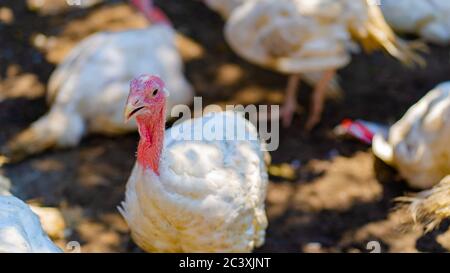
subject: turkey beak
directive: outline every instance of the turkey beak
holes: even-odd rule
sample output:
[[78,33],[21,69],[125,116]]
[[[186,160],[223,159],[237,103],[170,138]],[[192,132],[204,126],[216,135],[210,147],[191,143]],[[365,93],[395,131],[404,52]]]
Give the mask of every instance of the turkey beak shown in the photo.
[[145,107],[139,104],[135,105],[133,105],[127,102],[127,104],[125,108],[124,115],[125,124],[126,123],[138,112],[144,108]]

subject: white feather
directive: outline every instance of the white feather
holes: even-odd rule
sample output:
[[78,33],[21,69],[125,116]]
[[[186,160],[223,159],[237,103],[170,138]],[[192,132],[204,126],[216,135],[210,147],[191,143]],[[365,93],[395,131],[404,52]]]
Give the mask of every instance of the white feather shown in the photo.
[[[127,185],[126,198],[122,205],[121,211],[130,226],[134,240],[146,251],[159,252],[247,252],[263,243],[267,225],[264,204],[268,179],[261,146],[254,126],[240,115],[228,112],[212,113],[204,117],[186,121],[167,130],[165,134],[165,142],[160,163],[160,176],[155,175],[152,171],[143,169],[136,163]],[[214,132],[210,130],[209,141],[204,137],[199,140],[184,140],[180,136],[188,133],[193,135],[206,124],[216,124]],[[230,136],[241,133],[247,133],[243,140],[215,140],[227,132]],[[243,129],[230,134],[228,127]]]

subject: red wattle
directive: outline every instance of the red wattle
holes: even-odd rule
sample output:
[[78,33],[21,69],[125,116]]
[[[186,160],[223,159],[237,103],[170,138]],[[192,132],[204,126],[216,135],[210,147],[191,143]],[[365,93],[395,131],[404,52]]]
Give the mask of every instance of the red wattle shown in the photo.
[[155,174],[159,175],[159,167],[162,150],[164,141],[165,121],[165,107],[161,107],[163,108],[157,114],[140,117],[137,118],[138,125],[141,138],[139,142],[137,154],[137,160],[140,165],[145,168],[150,168]]

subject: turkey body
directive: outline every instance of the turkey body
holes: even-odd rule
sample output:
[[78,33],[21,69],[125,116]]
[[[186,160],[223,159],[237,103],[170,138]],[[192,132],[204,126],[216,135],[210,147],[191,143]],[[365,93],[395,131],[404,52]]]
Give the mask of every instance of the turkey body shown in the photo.
[[138,126],[133,122],[124,125],[122,113],[128,94],[129,82],[135,74],[151,73],[159,75],[168,82],[168,87],[171,91],[172,96],[167,100],[168,113],[175,104],[190,104],[193,98],[193,89],[183,74],[183,64],[175,45],[175,32],[168,24],[158,24],[148,28],[119,32],[104,32],[95,34],[82,41],[57,68],[51,76],[48,86],[48,99],[52,104],[48,113],[32,124],[30,128],[26,130],[10,141],[5,153],[13,158],[21,159],[29,154],[33,154],[54,146],[59,147],[65,147],[76,146],[84,134],[92,132],[112,135],[136,130]]
[[[160,162],[160,175],[156,175],[152,170],[146,169],[137,162],[127,183],[126,198],[120,210],[130,227],[134,241],[143,249],[150,252],[250,252],[253,248],[263,244],[267,222],[264,206],[268,178],[261,144],[258,139],[255,127],[241,116],[230,112],[210,114],[201,118],[186,121],[173,127],[165,132],[165,139]],[[209,128],[215,127],[198,140],[186,140],[182,136],[199,134],[202,127]],[[241,133],[245,137],[237,141],[234,136]],[[232,133],[228,128],[240,128]],[[222,140],[228,134],[232,140]]]
[[359,50],[360,45],[369,51],[382,48],[401,60],[406,61],[411,57],[405,47],[406,53],[399,49],[405,46],[393,34],[380,15],[378,7],[373,7],[364,0],[317,0],[313,1],[307,0],[249,0],[234,9],[227,22],[225,32],[226,38],[233,50],[246,59],[252,62],[287,74],[313,72],[319,72],[328,69],[338,69],[348,64],[351,59],[351,53]]
[[446,82],[438,85],[418,102],[409,109],[402,119],[401,119],[390,128],[389,135],[386,141],[382,135],[375,135],[373,143],[373,151],[381,159],[397,168],[402,176],[406,179],[411,186],[416,188],[423,189],[430,188],[446,176],[450,174],[450,82]]
[[62,252],[48,237],[42,229],[41,224],[37,215],[33,213],[31,209],[23,202],[17,198],[12,196],[0,196],[0,253],[58,253]]
[[442,45],[446,45],[450,43],[450,2],[446,0],[383,0],[381,8],[386,19],[390,26],[397,31],[407,33],[416,34],[428,41]]

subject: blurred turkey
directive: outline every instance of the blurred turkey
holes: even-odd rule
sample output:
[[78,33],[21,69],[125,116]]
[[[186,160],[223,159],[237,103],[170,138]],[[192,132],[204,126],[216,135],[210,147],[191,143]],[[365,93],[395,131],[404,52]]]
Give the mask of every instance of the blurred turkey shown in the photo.
[[444,220],[450,218],[450,175],[448,175],[438,184],[429,190],[424,191],[414,196],[397,198],[398,201],[402,202],[402,206],[407,206],[412,215],[414,222],[424,226],[426,232],[430,231],[439,225]]
[[[157,77],[143,75],[132,81],[125,115],[127,120],[136,116],[141,137],[138,148],[137,161],[127,184],[125,201],[119,209],[130,227],[134,241],[144,250],[150,252],[247,252],[263,244],[267,222],[264,206],[268,178],[261,144],[258,139],[256,128],[239,114],[230,112],[209,113],[205,116],[185,121],[165,131],[164,109],[166,94],[164,83]],[[229,140],[221,140],[226,136]]]
[[[221,14],[224,19],[228,18],[235,8],[243,4],[253,0],[204,0],[205,4],[213,10]],[[342,97],[342,91],[338,79],[337,74],[331,78],[326,87],[326,96],[331,98],[338,99]],[[298,76],[301,80],[312,86],[316,86],[321,80],[323,76],[323,73],[319,71],[312,71],[308,72],[305,72]]]
[[49,238],[42,228],[41,223],[37,215],[31,210],[29,206],[16,197],[9,195],[0,195],[0,253],[54,253],[62,252]]
[[421,43],[408,44],[397,37],[386,23],[379,8],[369,0],[247,0],[245,3],[235,8],[227,21],[225,32],[226,38],[233,50],[245,59],[262,66],[290,75],[285,102],[282,109],[283,124],[287,126],[291,123],[292,117],[297,108],[296,93],[300,80],[299,74],[314,72],[322,74],[311,97],[310,115],[306,124],[306,129],[311,129],[319,122],[323,107],[324,95],[327,87],[336,74],[336,70],[343,67],[351,61],[351,53],[358,50],[360,45],[368,52],[379,49],[383,49],[399,60],[408,65],[425,62],[414,50],[414,46],[418,49],[424,49]]
[[450,81],[440,84],[409,109],[402,119],[391,127],[387,141],[382,135],[375,135],[373,142],[373,151],[379,158],[397,168],[402,176],[406,179],[410,186],[420,189],[425,189],[430,188],[436,184],[444,177],[450,174]]
[[148,0],[132,0],[133,4],[151,21],[156,24],[144,29],[140,29],[118,32],[103,32],[95,34],[85,39],[76,47],[72,51],[50,76],[48,87],[48,99],[52,104],[48,113],[32,124],[29,128],[7,143],[4,153],[13,161],[17,161],[28,155],[37,153],[54,146],[61,147],[76,146],[84,134],[90,132],[109,134],[116,134],[136,130],[136,123],[124,124],[122,120],[122,109],[128,94],[128,84],[134,75],[146,72],[157,74],[169,82],[168,86],[172,94],[167,103],[167,110],[178,104],[190,104],[193,98],[193,89],[183,74],[183,64],[175,45],[175,32],[165,15]]
[[29,10],[33,11],[45,16],[50,15],[56,15],[67,11],[71,9],[82,8],[87,8],[104,1],[105,0],[26,0],[27,6]]
[[394,30],[405,33],[416,34],[428,41],[441,45],[446,45],[450,43],[450,1],[446,0],[382,0],[381,8],[387,21]]

